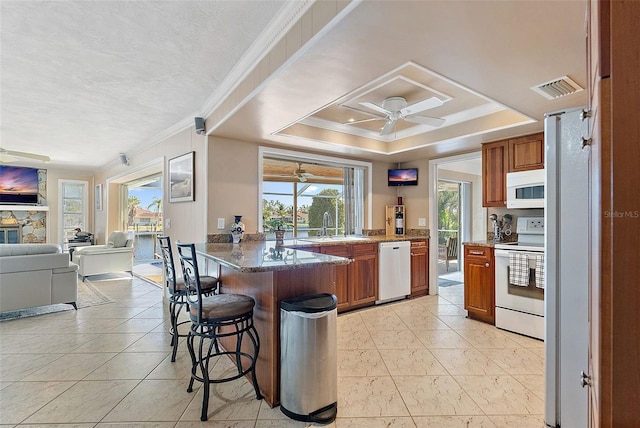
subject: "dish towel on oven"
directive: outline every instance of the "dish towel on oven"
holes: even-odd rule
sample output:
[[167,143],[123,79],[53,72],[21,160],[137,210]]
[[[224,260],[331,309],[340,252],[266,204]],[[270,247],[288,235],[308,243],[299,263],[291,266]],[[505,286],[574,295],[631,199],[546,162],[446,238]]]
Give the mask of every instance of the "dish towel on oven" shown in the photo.
[[527,287],[529,284],[529,264],[528,255],[517,252],[509,252],[509,283],[513,285]]
[[544,255],[536,255],[535,266],[535,279],[536,287],[543,289],[545,288],[544,279]]

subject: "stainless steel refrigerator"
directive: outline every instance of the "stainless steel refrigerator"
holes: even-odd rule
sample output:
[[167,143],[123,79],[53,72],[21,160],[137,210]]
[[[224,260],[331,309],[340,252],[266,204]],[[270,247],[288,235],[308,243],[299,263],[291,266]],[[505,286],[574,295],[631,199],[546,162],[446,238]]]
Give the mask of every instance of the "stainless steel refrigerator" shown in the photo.
[[590,211],[589,190],[589,163],[591,158],[590,147],[583,139],[587,132],[587,123],[582,118],[582,109],[547,114],[545,118],[545,170],[546,175],[545,194],[545,336],[545,421],[548,426],[568,428],[588,426],[588,390],[581,385],[581,371],[588,372],[588,354],[589,328],[588,309],[590,256],[589,241],[589,215]]

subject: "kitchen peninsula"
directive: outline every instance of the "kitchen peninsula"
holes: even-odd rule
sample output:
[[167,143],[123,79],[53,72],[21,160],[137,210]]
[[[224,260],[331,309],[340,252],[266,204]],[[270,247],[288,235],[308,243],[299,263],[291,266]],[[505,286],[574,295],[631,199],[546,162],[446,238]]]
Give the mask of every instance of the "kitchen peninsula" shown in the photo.
[[[280,397],[280,302],[284,299],[300,296],[321,293],[330,293],[335,294],[336,266],[349,264],[350,260],[346,258],[283,247],[275,247],[274,242],[256,241],[248,241],[238,244],[225,243],[205,244],[196,244],[196,253],[207,261],[201,270],[220,267],[221,293],[235,293],[251,296],[257,302],[254,311],[254,322],[260,338],[260,350],[256,370],[259,386],[266,402],[272,407],[279,405]],[[225,347],[235,346],[235,341],[223,342]]]

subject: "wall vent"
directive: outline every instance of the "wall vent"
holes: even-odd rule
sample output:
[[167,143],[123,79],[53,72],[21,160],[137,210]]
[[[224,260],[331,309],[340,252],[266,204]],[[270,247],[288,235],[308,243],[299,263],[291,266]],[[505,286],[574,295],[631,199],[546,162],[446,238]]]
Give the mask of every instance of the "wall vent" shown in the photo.
[[564,76],[545,83],[531,87],[531,89],[548,99],[555,99],[564,96],[579,92],[584,89],[567,76]]

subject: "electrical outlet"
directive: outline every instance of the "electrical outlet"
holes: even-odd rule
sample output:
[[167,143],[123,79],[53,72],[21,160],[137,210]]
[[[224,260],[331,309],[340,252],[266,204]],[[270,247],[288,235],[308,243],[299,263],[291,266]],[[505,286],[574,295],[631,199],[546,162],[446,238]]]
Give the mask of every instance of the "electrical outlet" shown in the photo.
[[217,223],[217,227],[220,231],[220,229],[224,229],[225,225],[225,219],[223,218],[218,218]]
[[418,225],[422,227],[425,226],[426,226],[426,218],[419,218],[418,221]]
[[171,225],[171,221],[170,218],[166,218],[165,221],[165,227],[166,229],[170,229]]

